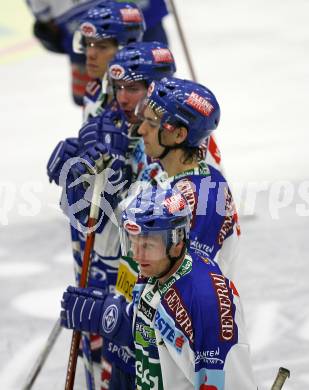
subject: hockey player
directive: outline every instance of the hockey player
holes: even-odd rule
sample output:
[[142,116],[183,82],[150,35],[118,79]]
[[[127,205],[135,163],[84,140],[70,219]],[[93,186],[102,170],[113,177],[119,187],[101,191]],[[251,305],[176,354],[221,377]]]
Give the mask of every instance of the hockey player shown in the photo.
[[[148,86],[154,80],[173,75],[176,69],[173,57],[169,49],[164,45],[157,42],[137,42],[129,45],[120,50],[111,64],[109,69],[118,103],[132,123],[137,119],[133,114],[136,105],[141,98],[146,96]],[[126,124],[115,102],[109,105],[107,110],[96,118],[92,118],[80,131],[79,142],[70,148],[70,153],[63,155],[58,154],[58,160],[55,156],[50,159],[50,171],[57,182],[62,165],[67,158],[77,156],[77,151],[88,152],[82,156],[89,161],[102,157],[102,153],[107,152],[114,156],[121,154],[122,139],[127,137],[124,136]],[[89,282],[91,286],[96,286],[113,293],[116,284],[118,264],[120,257],[120,249],[118,231],[110,220],[108,221],[102,232],[96,235]],[[125,164],[123,171],[129,170],[130,181],[141,180],[150,180],[158,172],[158,164],[153,164],[149,167],[143,151],[143,143],[141,137],[137,137],[137,131],[138,123],[130,128],[130,142]],[[114,384],[115,378],[112,378],[111,389],[129,389],[131,378],[130,374],[134,368],[134,357],[132,351],[108,344],[103,346],[108,349],[103,351],[103,355],[113,361],[115,369],[118,373],[117,378],[121,383]],[[126,273],[125,282],[119,282],[118,291],[131,299],[132,289],[136,279],[135,269],[132,276],[132,284],[128,290],[126,283],[130,273]],[[79,275],[81,264],[81,256],[75,252],[76,268]],[[105,150],[107,137],[111,140],[107,150]],[[122,69],[121,77],[115,70],[120,68]],[[130,375],[122,374],[123,370]],[[114,123],[114,129],[109,130]],[[57,161],[58,167],[53,163]]]
[[[164,77],[173,75],[176,69],[173,55],[165,45],[157,42],[138,42],[126,46],[118,52],[109,67],[109,71],[117,102],[131,124],[129,131],[130,142],[123,171],[123,175],[132,182],[139,181],[151,181],[160,169],[158,164],[148,164],[144,151],[142,138],[136,133],[140,123],[134,113],[137,103],[141,98],[146,96],[147,89],[152,80],[158,80]],[[136,264],[121,259],[118,229],[111,220],[108,220],[102,232],[96,234],[89,282],[91,286],[95,286],[110,292],[116,291],[124,295],[129,302],[132,298],[132,291],[137,275]],[[134,386],[134,352],[128,348],[124,350],[122,346],[110,342],[103,345],[103,355],[113,362],[111,383],[110,387],[114,389],[128,389]],[[101,158],[101,153],[104,148],[103,144],[106,137],[106,121],[104,127],[100,123],[103,117],[112,116],[118,127],[120,123],[117,111],[106,112],[94,120],[89,121],[80,131],[79,142],[82,149],[88,148],[87,154],[82,156],[89,161]],[[123,191],[118,192],[118,198],[123,198],[127,192]],[[114,140],[119,144],[122,140],[111,137],[112,141]],[[113,209],[117,206],[113,200]],[[118,281],[116,286],[117,272],[118,274]]]
[[164,0],[134,0],[141,9],[144,15],[146,24],[146,29],[144,35],[143,40],[149,42],[154,41],[158,41],[162,43],[168,44],[168,38],[162,23],[163,18],[168,14],[168,11]]
[[47,50],[57,53],[63,54],[67,54],[70,60],[71,67],[72,93],[74,102],[79,105],[83,105],[83,99],[86,85],[90,80],[85,68],[85,56],[80,54],[74,53],[72,45],[73,34],[77,27],[81,16],[91,7],[98,3],[102,2],[102,0],[81,0],[77,2],[73,0],[27,0],[27,3],[35,18],[33,32],[35,36]]
[[[89,9],[103,2],[105,0],[81,0],[77,1],[69,0],[27,0],[28,5],[35,18],[33,32],[36,38],[40,41],[44,48],[55,53],[64,54],[68,55],[71,63],[72,95],[75,103],[82,106],[86,86],[92,76],[86,69],[85,65],[86,59],[84,54],[74,52],[72,45],[73,36],[74,32],[79,24],[81,16]],[[167,10],[163,0],[158,0],[140,1],[135,1],[145,14],[146,28],[145,40],[150,41],[156,40],[162,42],[167,42],[166,34],[161,23],[163,17],[167,14]]]
[[[214,266],[217,262],[225,272],[232,276],[234,269],[234,260],[236,256],[239,230],[232,197],[226,181],[218,171],[199,158],[201,153],[199,146],[211,133],[218,126],[220,115],[220,109],[215,97],[208,89],[192,82],[173,78],[168,78],[158,82],[152,83],[149,88],[148,97],[139,108],[144,120],[138,131],[144,138],[146,154],[151,157],[159,159],[169,177],[158,174],[154,177],[164,186],[176,186],[187,199],[191,207],[193,216],[190,237],[190,250],[203,257]],[[120,260],[116,289],[129,301],[137,274],[136,267],[130,258],[126,257]],[[131,64],[129,59],[136,59],[136,53],[131,57],[129,49],[123,49],[128,51],[126,64],[120,61],[121,51],[109,69],[119,78],[116,84],[116,92],[118,87],[118,93],[125,93],[125,87],[136,84],[130,84],[130,68],[141,71],[144,65],[134,66],[134,60]],[[110,342],[108,354],[113,350],[122,351],[120,347]],[[111,242],[105,234],[105,245],[101,248],[110,248]],[[100,265],[105,263],[102,256]],[[97,243],[104,242],[99,239]],[[136,78],[139,79],[136,71]]]
[[[138,110],[143,120],[138,132],[143,138],[146,154],[155,159],[159,159],[166,173],[168,183],[173,187],[177,187],[184,195],[190,204],[193,215],[190,236],[190,248],[198,254],[219,265],[223,273],[229,277],[234,277],[234,268],[238,246],[238,239],[240,232],[237,215],[233,199],[227,183],[221,173],[201,159],[201,151],[199,147],[206,138],[217,128],[220,117],[220,110],[218,102],[210,90],[194,82],[173,78],[167,78],[158,82],[154,82],[150,85],[147,98],[140,105]],[[224,206],[221,210],[217,208],[217,199],[224,201]]]
[[86,53],[86,66],[88,74],[95,80],[87,85],[86,92],[84,99],[84,122],[91,117],[97,116],[112,99],[112,92],[108,86],[107,71],[108,63],[112,60],[118,49],[132,42],[141,40],[145,29],[144,19],[141,10],[132,2],[124,2],[118,3],[114,1],[107,1],[100,4],[94,8],[89,10],[81,22],[78,30],[75,32],[73,46],[76,53]]
[[101,290],[88,288],[84,289],[69,287],[63,296],[61,316],[61,325],[71,329],[100,333],[105,338],[124,346],[129,345],[133,334],[135,350],[136,389],[144,390],[157,389],[176,390],[203,389],[230,390],[241,389],[252,390],[256,389],[251,368],[248,342],[246,337],[242,309],[237,291],[232,281],[225,277],[218,266],[205,258],[187,252],[191,217],[191,209],[183,195],[179,191],[163,190],[158,187],[151,187],[133,199],[122,214],[121,223],[121,230],[123,254],[129,254],[139,264],[140,274],[135,286],[133,304],[127,304],[122,296],[106,294]]

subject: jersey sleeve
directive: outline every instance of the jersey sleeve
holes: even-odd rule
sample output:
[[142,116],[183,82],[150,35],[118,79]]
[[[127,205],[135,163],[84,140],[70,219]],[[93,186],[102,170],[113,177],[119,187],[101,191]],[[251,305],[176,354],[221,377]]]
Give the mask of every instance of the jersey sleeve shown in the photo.
[[245,334],[243,315],[239,299],[238,293],[234,285],[219,272],[210,272],[207,291],[206,295],[197,290],[194,292],[195,300],[193,307],[194,341],[193,347],[194,353],[195,388],[200,389],[232,390],[239,389],[257,390],[255,383],[250,362],[249,346]]

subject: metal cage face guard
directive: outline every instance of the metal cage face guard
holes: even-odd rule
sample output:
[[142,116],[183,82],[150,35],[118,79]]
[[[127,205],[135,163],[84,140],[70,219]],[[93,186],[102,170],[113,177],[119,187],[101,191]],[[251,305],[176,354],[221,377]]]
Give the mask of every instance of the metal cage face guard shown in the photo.
[[110,39],[115,39],[119,46],[125,46],[131,42],[140,41],[145,30],[145,24],[142,12],[136,4],[131,2],[121,2],[121,3],[106,1],[105,3],[89,9],[80,23],[79,29],[74,33],[73,40],[73,50],[77,53],[85,53],[86,47],[86,43],[85,38],[92,38],[97,40]]

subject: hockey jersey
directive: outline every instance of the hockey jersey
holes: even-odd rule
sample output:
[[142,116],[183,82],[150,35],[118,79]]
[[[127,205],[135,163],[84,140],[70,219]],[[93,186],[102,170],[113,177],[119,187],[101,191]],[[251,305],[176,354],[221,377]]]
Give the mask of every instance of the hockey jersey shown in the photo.
[[[111,328],[118,329],[111,338],[127,345],[134,338],[135,350],[136,388],[140,390],[187,390],[191,389],[200,390],[257,390],[250,361],[250,353],[245,328],[243,313],[238,292],[233,282],[224,276],[217,264],[209,262],[195,254],[187,254],[178,269],[163,284],[155,278],[139,277],[133,291],[133,305],[122,303],[123,307],[117,309],[129,315],[128,319],[118,316],[110,318],[111,311],[107,308],[102,317],[102,323],[108,320]],[[129,330],[130,324],[133,324],[133,337]],[[116,307],[112,300],[109,307]],[[109,317],[104,318],[106,312]]]
[[73,52],[72,41],[74,32],[77,30],[81,16],[91,7],[95,6],[100,3],[100,0],[27,0],[27,2],[37,20],[44,22],[53,21],[59,28],[61,32],[63,50],[72,57],[80,58],[81,56]]

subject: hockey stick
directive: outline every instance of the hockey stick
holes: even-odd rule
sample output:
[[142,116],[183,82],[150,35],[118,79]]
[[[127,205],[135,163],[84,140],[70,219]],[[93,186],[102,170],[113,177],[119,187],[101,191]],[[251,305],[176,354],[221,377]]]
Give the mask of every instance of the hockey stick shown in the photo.
[[193,81],[197,81],[196,73],[195,73],[193,65],[191,58],[185,38],[178,14],[178,13],[173,0],[169,0],[170,5],[174,16],[177,28],[177,29],[181,42],[185,55],[186,59],[190,72],[191,77]]
[[[94,184],[93,194],[92,197],[88,222],[88,230],[84,252],[83,258],[82,269],[79,286],[83,288],[86,287],[90,266],[91,254],[94,242],[95,234],[94,228],[97,222],[99,214],[100,197],[102,188],[104,187],[105,177],[104,169],[100,174],[96,174]],[[73,390],[76,368],[78,354],[78,350],[81,338],[81,332],[77,331],[73,331],[70,350],[65,386],[65,390]]]
[[58,319],[53,328],[48,338],[43,350],[42,350],[37,359],[27,379],[25,384],[22,388],[22,390],[30,390],[32,387],[45,362],[52,348],[60,333],[61,329],[60,323],[60,319]]
[[[85,371],[85,376],[86,380],[87,390],[95,390],[95,384],[93,366],[91,351],[90,334],[82,333],[82,350],[83,360]],[[75,261],[74,251],[81,254],[81,250],[78,232],[70,223],[71,236],[74,261]],[[76,270],[76,275],[78,274],[78,270]],[[73,203],[73,199],[71,199],[71,203]]]
[[[190,73],[191,79],[197,83],[197,79],[196,75],[188,48],[183,30],[180,21],[177,10],[175,5],[174,0],[169,0],[170,5],[176,24],[177,29],[185,56],[186,60]],[[207,141],[207,146],[210,154],[217,164],[221,166],[221,171],[223,171],[222,165],[220,162],[221,159],[219,149],[213,135],[211,135]]]
[[271,388],[271,390],[281,390],[287,378],[290,377],[290,372],[288,369],[281,367],[280,367],[276,378]]

